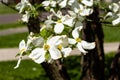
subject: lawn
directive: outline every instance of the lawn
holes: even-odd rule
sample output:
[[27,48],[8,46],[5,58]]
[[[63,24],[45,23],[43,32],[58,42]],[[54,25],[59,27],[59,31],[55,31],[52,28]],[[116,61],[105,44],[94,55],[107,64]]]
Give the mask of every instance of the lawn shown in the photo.
[[13,8],[8,7],[5,5],[0,3],[0,14],[9,14],[16,13],[18,12],[12,9]]
[[19,42],[23,39],[25,39],[25,41],[28,35],[27,31],[26,33],[21,33],[10,35],[4,36],[0,36],[0,48],[5,48],[10,47],[10,48],[14,47],[18,47]]
[[22,27],[26,26],[25,25],[19,22],[16,22],[14,23],[2,24],[0,24],[0,30],[12,28]]
[[108,25],[107,26],[103,26],[104,34],[104,41],[107,42],[120,42],[120,25],[116,26],[112,26]]
[[[49,80],[45,73],[44,69],[41,66],[41,65],[35,63],[31,60],[22,60],[22,61],[19,68],[18,69],[14,69],[12,68],[16,65],[17,61],[12,61],[0,62],[0,80]],[[80,75],[81,77],[80,70],[80,56],[71,56],[67,58],[64,61],[66,67],[71,78],[73,78],[70,80],[80,80]],[[105,69],[106,77],[108,77],[110,64],[115,54],[113,53],[108,53],[110,54],[106,54],[106,62],[105,60],[106,67]],[[72,62],[74,63],[71,63]]]

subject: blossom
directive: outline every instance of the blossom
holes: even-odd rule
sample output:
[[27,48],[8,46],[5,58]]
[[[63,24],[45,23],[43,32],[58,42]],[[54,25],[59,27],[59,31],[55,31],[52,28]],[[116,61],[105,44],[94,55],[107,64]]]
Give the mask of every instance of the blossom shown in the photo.
[[120,15],[118,18],[112,21],[112,24],[115,25],[119,24],[120,22]]
[[67,0],[62,0],[64,1],[60,2],[59,6],[62,8],[66,7],[67,3]]
[[81,16],[88,16],[93,13],[93,9],[91,8],[87,8],[89,7],[84,6],[81,4],[77,5],[79,6],[74,7],[74,12],[80,15]]
[[81,4],[82,2],[85,6],[89,6],[89,7],[93,6],[93,0],[81,0]]
[[77,48],[83,53],[86,54],[88,52],[84,49],[90,49],[88,50],[95,48],[95,42],[91,42],[91,43],[83,40],[82,41],[80,37],[79,39],[79,32],[82,28],[81,29],[82,25],[81,27],[76,27],[72,32],[72,34],[73,38],[69,38],[69,43],[72,44],[76,44]]
[[18,12],[21,13],[23,12],[25,8],[31,8],[32,6],[29,1],[30,0],[21,0],[21,2],[16,5],[16,9],[20,11]]
[[62,33],[62,32],[64,29],[65,25],[70,26],[68,27],[72,27],[74,23],[73,20],[75,19],[68,15],[63,16],[61,12],[59,10],[56,14],[54,11],[55,10],[52,10],[53,14],[58,18],[57,21],[54,21],[55,25],[54,28],[54,32],[58,34]]
[[56,1],[52,0],[47,0],[42,2],[43,6],[48,7],[48,6],[55,7],[56,7]]
[[114,3],[110,5],[109,4],[109,9],[113,11],[115,13],[119,10],[120,6],[118,4]]
[[42,47],[40,48],[36,48],[30,53],[29,57],[33,59],[35,62],[39,64],[45,61],[46,60],[45,55],[46,55],[50,54],[50,58],[54,60],[58,59],[62,57],[61,52],[57,49],[56,45],[60,44],[60,40],[59,42],[60,36],[55,36],[51,38],[50,38],[45,42],[44,43]]
[[29,12],[25,11],[25,14],[23,14],[21,19],[22,21],[27,23],[29,20],[30,15]]
[[65,57],[69,56],[69,55],[72,50],[69,46],[68,48],[69,43],[68,42],[68,37],[66,35],[62,35],[60,39],[61,41],[62,42],[58,45],[57,46],[59,50],[60,50],[63,55],[63,57]]
[[19,67],[22,57],[23,54],[26,50],[27,52],[28,45],[30,44],[26,44],[24,40],[22,40],[19,44],[19,49],[20,51],[19,52],[20,56],[19,54],[19,59],[16,66],[13,68],[15,69]]

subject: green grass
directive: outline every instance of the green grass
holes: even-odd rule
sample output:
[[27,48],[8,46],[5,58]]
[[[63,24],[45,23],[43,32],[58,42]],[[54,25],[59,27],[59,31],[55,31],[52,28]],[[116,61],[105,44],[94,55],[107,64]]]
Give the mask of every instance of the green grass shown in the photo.
[[22,27],[26,26],[25,25],[19,22],[16,22],[14,23],[2,24],[0,24],[0,30],[12,28]]
[[0,14],[9,14],[16,13],[18,12],[14,10],[7,6],[3,4],[0,4]]
[[[14,69],[12,68],[16,65],[17,61],[10,61],[4,62],[0,62],[0,80],[49,80],[45,73],[44,69],[41,66],[41,65],[35,63],[31,60],[22,60],[22,61],[19,68],[18,69]],[[71,78],[71,80],[80,80],[80,75],[81,77],[80,70],[80,56],[71,56],[67,58],[64,61],[64,63],[66,67]],[[110,65],[113,58],[115,54],[114,53],[114,52],[110,53],[105,55],[105,61],[106,59],[105,64],[106,64],[105,69],[106,78],[108,77]]]
[[45,74],[45,72],[42,68],[41,65],[37,64],[30,60],[23,60],[21,63],[19,68],[17,69],[13,69],[17,62],[18,61],[10,61],[4,62],[0,62],[0,80],[48,80],[48,79]]
[[119,38],[120,34],[120,25],[116,26],[106,25],[107,26],[103,26],[104,34],[104,41],[107,42],[120,42],[120,36]]
[[19,42],[23,39],[25,39],[25,41],[28,35],[28,33],[18,33],[20,34],[16,34],[4,36],[0,36],[0,48],[5,48],[10,47],[10,48],[14,47],[18,47]]

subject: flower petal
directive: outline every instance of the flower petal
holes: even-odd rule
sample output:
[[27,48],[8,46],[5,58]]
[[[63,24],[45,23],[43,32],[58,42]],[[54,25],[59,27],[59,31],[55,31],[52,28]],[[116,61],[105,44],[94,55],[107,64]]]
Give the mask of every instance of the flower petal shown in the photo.
[[22,40],[19,44],[19,49],[20,51],[26,48],[26,45],[24,40]]
[[54,28],[55,33],[59,34],[62,33],[63,29],[64,29],[64,25],[61,23],[57,23]]
[[74,39],[79,38],[79,27],[76,27],[72,32],[72,37],[73,35]]
[[61,53],[57,48],[53,47],[50,49],[49,50],[52,60],[53,59],[55,60],[61,58],[62,57]]
[[120,17],[112,21],[112,24],[115,25],[119,24],[120,22]]
[[71,48],[64,48],[63,47],[62,52],[64,56],[65,57],[69,56],[69,55],[72,50]]
[[94,49],[95,47],[95,42],[90,42],[92,43],[85,41],[82,40],[81,43],[83,48],[86,49]]
[[68,42],[71,44],[75,44],[76,42],[76,40],[71,38],[68,38]]
[[43,50],[45,49],[39,48],[35,48],[28,57],[33,59],[35,62],[39,64],[45,61],[45,55],[46,51]]
[[92,7],[90,6],[93,6],[93,0],[81,0],[84,5]]
[[81,43],[78,43],[77,46],[81,53],[82,52],[84,54],[86,54],[88,52],[84,50]]
[[67,0],[64,0],[58,5],[62,8],[66,7],[67,3]]

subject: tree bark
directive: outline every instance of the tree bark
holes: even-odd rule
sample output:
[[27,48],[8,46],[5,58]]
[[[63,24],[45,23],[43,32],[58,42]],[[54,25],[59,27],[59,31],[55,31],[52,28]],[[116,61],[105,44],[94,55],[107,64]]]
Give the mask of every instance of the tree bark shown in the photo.
[[117,52],[117,53],[114,58],[111,64],[110,71],[110,73],[109,80],[120,80],[120,44]]
[[90,42],[94,42],[94,41],[96,42],[96,46],[95,49],[91,50],[89,50],[87,54],[84,56],[83,63],[82,75],[81,79],[84,80],[105,80],[104,73],[104,53],[103,44],[103,40],[104,36],[102,26],[100,22],[99,13],[99,8],[97,5],[95,8],[94,6],[94,10],[93,15],[92,13],[89,17],[88,15],[87,19],[83,22],[84,26],[83,24],[82,38],[87,41]]

